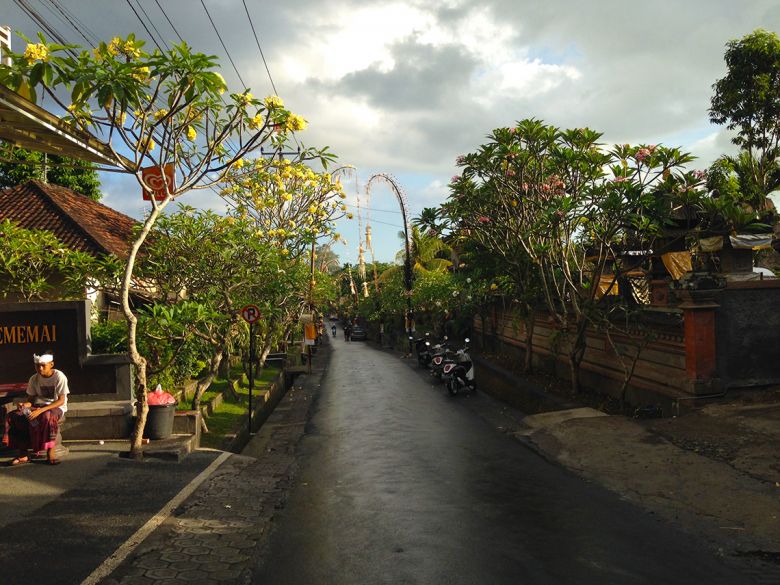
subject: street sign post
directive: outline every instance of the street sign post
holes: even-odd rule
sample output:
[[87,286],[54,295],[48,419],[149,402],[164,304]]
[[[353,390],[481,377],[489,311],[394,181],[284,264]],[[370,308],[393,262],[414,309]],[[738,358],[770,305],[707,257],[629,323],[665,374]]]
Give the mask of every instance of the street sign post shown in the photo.
[[260,309],[255,305],[246,305],[241,310],[241,316],[249,325],[250,344],[249,351],[248,377],[249,387],[249,403],[248,426],[249,435],[251,436],[252,430],[252,424],[253,408],[252,399],[254,379],[255,347],[255,338],[254,325],[261,317]]

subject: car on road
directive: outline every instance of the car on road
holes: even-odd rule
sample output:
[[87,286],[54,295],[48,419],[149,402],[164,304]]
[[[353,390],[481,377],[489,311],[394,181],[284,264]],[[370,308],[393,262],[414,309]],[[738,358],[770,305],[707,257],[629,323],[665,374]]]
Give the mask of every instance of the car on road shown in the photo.
[[351,340],[367,340],[367,333],[366,329],[358,325],[352,327]]

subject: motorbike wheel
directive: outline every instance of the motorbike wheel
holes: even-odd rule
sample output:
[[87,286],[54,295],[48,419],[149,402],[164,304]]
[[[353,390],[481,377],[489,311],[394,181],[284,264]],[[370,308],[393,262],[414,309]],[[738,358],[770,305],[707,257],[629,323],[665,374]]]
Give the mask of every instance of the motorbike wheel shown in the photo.
[[447,381],[447,388],[449,393],[454,396],[457,395],[459,383],[455,377],[454,377]]

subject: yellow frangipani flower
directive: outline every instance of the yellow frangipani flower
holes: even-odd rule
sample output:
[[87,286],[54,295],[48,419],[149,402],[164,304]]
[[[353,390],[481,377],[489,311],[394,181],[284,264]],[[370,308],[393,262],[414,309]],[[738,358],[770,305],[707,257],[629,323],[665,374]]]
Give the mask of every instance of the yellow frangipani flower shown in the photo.
[[346,216],[348,219],[353,219],[353,217],[354,217],[352,213],[347,213]]
[[[148,79],[150,72],[150,68],[147,66],[137,67],[136,71],[132,75],[136,80],[141,81],[145,81]],[[152,99],[149,97],[149,102]]]
[[265,107],[269,109],[273,109],[277,108],[280,109],[284,107],[283,100],[277,96],[273,95],[272,96],[268,96],[264,99],[264,103]]
[[154,141],[155,140],[149,139],[147,145],[147,151],[150,152],[154,150],[156,146],[156,145]]
[[253,94],[249,93],[250,92],[246,92],[242,94],[239,94],[238,99],[240,105],[247,105],[251,103],[254,98]]
[[48,61],[50,53],[49,49],[44,44],[39,43],[35,44],[28,44],[24,52],[24,56],[30,65],[37,61],[41,61],[43,62]]
[[287,192],[286,192],[281,195],[282,199],[289,202],[290,201],[291,201],[293,197],[291,193]]
[[120,49],[123,43],[120,37],[114,37],[107,46],[107,50],[111,55],[116,56],[120,53]]
[[249,120],[248,125],[250,129],[256,130],[260,129],[263,125],[264,121],[263,117],[259,113]]
[[498,287],[497,284],[493,283],[490,286],[490,290],[493,291],[497,290]]
[[194,127],[190,126],[188,126],[187,131],[187,136],[188,140],[193,141],[197,138],[197,133]]
[[161,109],[156,111],[153,115],[155,120],[158,121],[163,118],[168,114],[168,110],[164,109]]
[[289,255],[290,252],[289,251],[287,248],[283,248],[281,251],[281,254],[287,256],[285,255]]
[[307,122],[304,118],[300,116],[295,114],[291,114],[287,119],[285,125],[288,131],[300,131],[305,130],[307,126]]
[[308,212],[311,214],[312,214],[316,213],[317,209],[318,208],[314,205],[310,205],[308,208]]
[[244,159],[239,159],[235,161],[233,165],[233,168],[238,169],[240,169],[244,167],[245,163]]
[[346,194],[343,192],[339,192],[339,196],[341,199],[345,199],[346,198]]
[[141,53],[139,49],[138,50],[130,40],[124,43],[122,48],[122,52],[128,57],[136,59],[140,57]]

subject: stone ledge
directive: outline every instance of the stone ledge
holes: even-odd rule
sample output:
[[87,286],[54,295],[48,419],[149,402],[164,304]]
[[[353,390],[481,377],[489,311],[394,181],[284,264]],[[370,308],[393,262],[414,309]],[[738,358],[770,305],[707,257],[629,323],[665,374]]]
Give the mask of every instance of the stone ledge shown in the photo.
[[132,414],[133,408],[131,401],[101,401],[97,402],[69,402],[66,417],[69,419],[87,417],[116,416],[128,415]]

